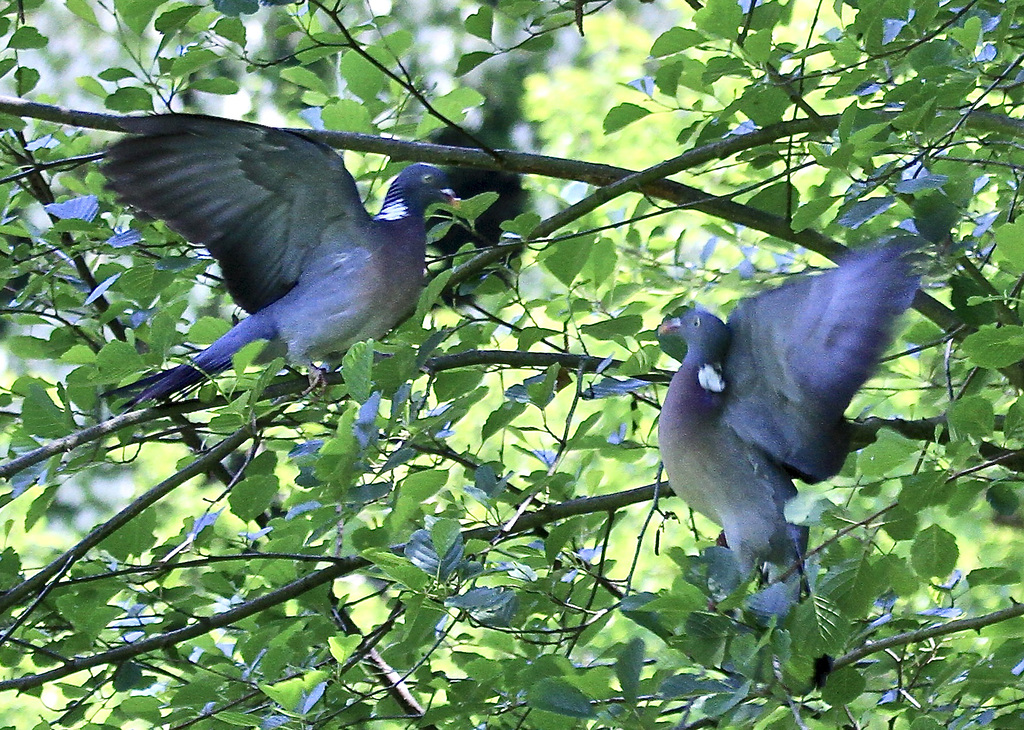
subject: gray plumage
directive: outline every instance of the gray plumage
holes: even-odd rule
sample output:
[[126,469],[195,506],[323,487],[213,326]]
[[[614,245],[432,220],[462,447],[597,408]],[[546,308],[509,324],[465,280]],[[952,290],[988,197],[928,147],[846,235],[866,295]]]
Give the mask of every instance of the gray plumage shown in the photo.
[[122,201],[159,219],[189,240],[204,245],[220,265],[226,287],[238,305],[251,314],[187,364],[147,377],[115,392],[138,391],[131,403],[167,397],[189,388],[231,365],[231,356],[247,343],[263,338],[284,344],[289,361],[302,364],[338,357],[356,341],[383,336],[414,308],[423,284],[426,237],[424,214],[429,203],[456,200],[441,169],[418,163],[404,169],[390,187],[379,215],[372,218],[363,207],[354,181],[336,151],[303,135],[253,124],[195,115],[161,115],[123,120],[123,128],[138,135],[119,141],[108,150],[103,168],[109,185]]
[[786,565],[798,559],[806,549],[807,529],[788,524],[784,515],[785,503],[795,495],[794,476],[812,483],[834,476],[841,468],[849,447],[849,426],[843,414],[857,390],[870,375],[890,341],[895,322],[910,304],[918,282],[905,258],[905,247],[883,246],[850,254],[839,266],[816,275],[802,275],[777,288],[740,302],[726,323],[700,308],[664,322],[659,332],[663,338],[683,338],[687,353],[668,390],[659,421],[659,445],[671,487],[693,508],[720,524],[745,573],[765,561]]

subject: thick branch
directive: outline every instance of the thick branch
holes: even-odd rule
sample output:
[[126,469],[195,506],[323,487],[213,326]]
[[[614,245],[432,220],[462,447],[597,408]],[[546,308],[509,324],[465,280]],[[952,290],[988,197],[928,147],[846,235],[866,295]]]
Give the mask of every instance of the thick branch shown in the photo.
[[892,648],[920,642],[929,639],[966,631],[979,631],[986,627],[1024,616],[1024,604],[1016,603],[1009,607],[981,616],[957,620],[895,635],[875,641],[870,641],[835,660],[835,668],[850,665],[872,654]]
[[[729,144],[721,143],[689,152],[655,167],[651,181],[634,171],[614,166],[498,149],[501,165],[486,151],[403,141],[347,132],[293,130],[344,149],[385,154],[395,158],[512,171],[587,182],[597,186],[605,186],[636,176],[611,192],[596,191],[595,207],[627,191],[633,190],[748,227],[830,257],[841,254],[844,249],[838,242],[812,229],[793,231],[786,219],[680,183],[662,179],[666,175],[736,151],[772,141],[772,135],[782,136],[811,130],[826,131],[826,125],[834,126],[839,117],[827,117],[812,121],[805,120],[777,125],[754,135],[741,136]],[[0,111],[60,123],[119,131],[118,116],[80,112],[9,97],[0,97]],[[914,303],[916,309],[944,329],[951,330],[961,325],[951,309],[919,290]],[[500,248],[482,252],[454,270],[450,285],[455,285],[504,257],[508,253]],[[573,213],[564,212],[553,219],[563,226],[591,207],[587,202]],[[552,223],[538,228],[530,237],[541,237]],[[990,127],[994,120],[985,119]]]
[[52,441],[42,446],[22,454],[0,465],[0,478],[7,478],[52,456],[72,450],[84,444],[95,441],[129,427],[175,412],[186,412],[195,408],[184,408],[178,405],[130,411]]
[[28,579],[0,595],[0,612],[4,612],[27,596],[41,590],[51,578],[65,570],[66,566],[76,561],[147,508],[190,479],[205,472],[211,464],[224,458],[252,436],[248,427],[237,431],[183,468],[146,492],[108,520],[95,528],[78,543]]
[[180,629],[152,636],[105,652],[83,657],[78,657],[61,666],[46,672],[0,681],[0,690],[24,690],[50,682],[93,667],[122,662],[144,653],[164,648],[202,635],[217,628],[225,627],[266,609],[279,604],[369,564],[365,559],[354,557],[347,561],[334,563],[327,568],[307,575],[274,591],[208,618],[202,618],[190,625]]
[[[144,653],[165,648],[202,635],[214,629],[226,627],[256,613],[291,599],[340,577],[370,566],[371,562],[357,555],[350,558],[336,559],[327,567],[304,576],[262,596],[210,617],[200,619],[187,627],[149,637],[124,646],[89,656],[79,657],[46,672],[0,681],[0,690],[27,690],[93,667],[122,662]],[[464,531],[464,540],[474,538],[490,540],[496,537],[514,535],[569,516],[610,511],[651,499],[654,493],[654,484],[619,493],[573,500],[524,514],[511,526],[489,526]],[[2,611],[27,594],[25,586],[31,582],[34,590],[42,586],[36,575],[3,596]],[[202,469],[194,468],[198,462],[215,455],[214,450],[187,467],[193,475]],[[58,561],[65,561],[72,552],[81,551],[82,542]],[[214,448],[223,457],[223,448],[229,439]],[[397,553],[404,552],[404,544],[392,548]],[[230,446],[236,448],[243,438]]]

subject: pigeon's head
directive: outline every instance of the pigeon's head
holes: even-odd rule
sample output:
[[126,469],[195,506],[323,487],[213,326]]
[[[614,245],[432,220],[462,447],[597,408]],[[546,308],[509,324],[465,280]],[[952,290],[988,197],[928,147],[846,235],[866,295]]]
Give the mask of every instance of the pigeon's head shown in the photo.
[[459,199],[455,194],[444,171],[432,165],[421,163],[416,163],[405,168],[396,178],[389,189],[380,212],[376,217],[380,220],[395,220],[411,216],[422,217],[430,204],[442,203],[454,206],[459,203]]
[[659,327],[657,333],[659,344],[666,353],[680,361],[687,357],[695,359],[701,363],[719,363],[723,361],[731,340],[731,333],[727,325],[717,317],[701,307],[693,307],[684,309],[666,318]]

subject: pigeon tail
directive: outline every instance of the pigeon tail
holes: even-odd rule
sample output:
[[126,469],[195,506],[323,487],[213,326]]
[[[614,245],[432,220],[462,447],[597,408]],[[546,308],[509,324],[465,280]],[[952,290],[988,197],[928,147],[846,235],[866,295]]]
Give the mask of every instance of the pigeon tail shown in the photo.
[[183,364],[165,371],[159,372],[107,393],[114,396],[140,391],[128,401],[127,407],[131,408],[146,401],[165,399],[180,393],[185,393],[209,377],[226,369],[231,365],[233,355],[246,345],[257,340],[273,340],[278,334],[270,319],[257,313],[241,321],[206,349],[195,356],[190,363]]

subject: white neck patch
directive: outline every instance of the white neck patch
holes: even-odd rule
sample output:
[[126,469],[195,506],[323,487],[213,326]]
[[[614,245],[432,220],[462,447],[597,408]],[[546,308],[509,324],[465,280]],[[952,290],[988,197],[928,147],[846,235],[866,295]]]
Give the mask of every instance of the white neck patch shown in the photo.
[[386,201],[379,213],[375,217],[376,220],[380,220],[393,221],[402,219],[408,216],[409,212],[407,207],[401,199],[397,199],[389,202]]
[[712,363],[705,363],[699,370],[697,376],[699,385],[705,390],[710,392],[719,393],[723,392],[726,386],[721,370],[719,365]]

